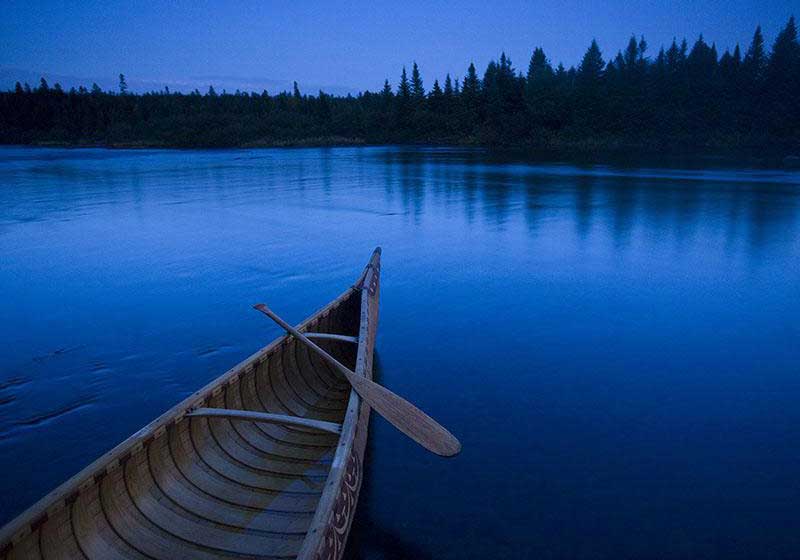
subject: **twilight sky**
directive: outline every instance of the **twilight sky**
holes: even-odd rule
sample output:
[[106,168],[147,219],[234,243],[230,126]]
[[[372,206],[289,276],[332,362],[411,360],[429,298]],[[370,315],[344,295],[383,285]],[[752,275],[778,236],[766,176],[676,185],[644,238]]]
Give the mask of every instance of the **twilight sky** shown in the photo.
[[394,86],[402,66],[418,61],[426,87],[448,72],[461,77],[471,59],[482,72],[487,62],[505,49],[517,69],[525,69],[533,47],[542,46],[553,63],[577,64],[592,38],[597,38],[606,57],[623,48],[631,34],[644,34],[653,55],[674,36],[694,40],[701,32],[709,42],[716,42],[720,51],[739,42],[746,48],[756,25],[761,23],[769,45],[793,11],[800,12],[796,0],[725,0],[687,1],[605,0],[601,2],[577,2],[566,0],[513,1],[494,0],[428,1],[231,1],[173,0],[168,2],[89,0],[68,2],[2,0],[0,14],[0,88],[12,87],[14,78],[36,82],[41,74],[70,86],[90,79],[111,88],[120,72],[125,73],[133,89],[160,89],[164,84],[176,89],[207,89],[208,84],[228,88],[281,90],[296,79],[302,90],[310,93],[321,87],[335,93],[365,89],[378,90],[387,76]]

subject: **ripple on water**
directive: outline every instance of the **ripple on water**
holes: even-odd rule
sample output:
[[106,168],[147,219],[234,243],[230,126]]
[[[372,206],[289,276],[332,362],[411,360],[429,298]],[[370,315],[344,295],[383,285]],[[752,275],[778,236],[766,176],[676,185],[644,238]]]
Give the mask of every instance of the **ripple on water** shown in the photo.
[[97,395],[89,395],[76,399],[69,403],[48,411],[41,412],[13,422],[10,427],[0,432],[0,440],[8,438],[23,430],[44,425],[56,421],[64,416],[76,411],[90,406],[97,401]]

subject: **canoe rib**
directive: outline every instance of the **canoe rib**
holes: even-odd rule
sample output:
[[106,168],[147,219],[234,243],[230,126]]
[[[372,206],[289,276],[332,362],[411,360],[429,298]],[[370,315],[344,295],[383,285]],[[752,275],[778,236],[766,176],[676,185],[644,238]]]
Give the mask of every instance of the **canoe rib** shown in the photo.
[[[336,371],[291,338],[283,335],[165,413],[68,480],[0,530],[0,560],[27,558],[165,558],[320,558],[338,560],[342,554],[360,486],[369,410]],[[316,333],[319,344],[359,374],[371,377],[377,313],[380,253],[378,249],[355,285],[298,326],[299,331]]]

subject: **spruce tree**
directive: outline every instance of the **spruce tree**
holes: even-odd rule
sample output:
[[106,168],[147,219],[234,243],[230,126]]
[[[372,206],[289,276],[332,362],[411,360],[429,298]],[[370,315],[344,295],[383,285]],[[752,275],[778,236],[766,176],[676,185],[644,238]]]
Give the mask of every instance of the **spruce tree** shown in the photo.
[[403,67],[399,84],[398,89],[398,96],[404,101],[410,99],[411,91],[405,67]]
[[782,137],[790,137],[792,132],[800,135],[800,46],[798,42],[797,29],[794,17],[791,17],[785,26],[778,35],[774,43],[764,74],[764,111],[769,131]]
[[751,44],[746,53],[744,60],[744,70],[751,82],[757,82],[763,77],[763,73],[766,66],[766,57],[764,45],[764,40],[760,26],[758,26],[755,31]]
[[393,95],[391,86],[388,79],[386,79],[383,86],[381,94],[384,99],[391,99]]
[[525,81],[525,101],[530,121],[531,128],[535,131],[547,127],[554,122],[555,102],[554,96],[555,92],[555,74],[542,48],[538,47],[534,49],[529,63]]
[[425,92],[417,63],[413,62],[411,82],[411,94],[413,98],[417,101],[423,100],[425,96]]
[[596,40],[592,40],[591,44],[584,56],[578,68],[578,72],[577,77],[584,86],[593,86],[597,84],[602,77],[603,69],[605,65],[602,57],[602,53]]
[[[463,134],[469,136],[473,134],[475,125],[480,117],[480,98],[482,86],[477,74],[474,63],[470,63],[465,77],[461,86],[460,98],[462,110],[462,119],[460,120],[459,127]],[[456,89],[458,86],[458,80],[456,80]]]
[[436,79],[430,93],[428,94],[429,106],[433,114],[432,117],[436,118],[440,117],[443,109],[444,98],[444,94],[439,84],[438,79]]
[[445,79],[444,92],[443,90],[444,95],[448,100],[452,97],[454,93],[452,81],[449,72]]

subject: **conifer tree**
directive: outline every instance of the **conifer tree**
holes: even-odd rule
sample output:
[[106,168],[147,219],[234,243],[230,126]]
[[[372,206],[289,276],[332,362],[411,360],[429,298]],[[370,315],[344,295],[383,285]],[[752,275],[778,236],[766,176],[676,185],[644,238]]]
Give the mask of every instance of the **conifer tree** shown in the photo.
[[773,45],[770,57],[764,72],[764,100],[767,106],[766,113],[767,123],[770,133],[785,136],[800,125],[800,47],[795,20],[793,15],[778,35]]
[[417,63],[415,61],[412,68],[411,87],[411,95],[415,100],[420,101],[425,98],[425,92]]
[[481,83],[478,77],[474,63],[470,63],[467,72],[467,74],[464,79],[461,94],[467,99],[477,99],[481,89]]
[[398,97],[405,101],[409,99],[411,94],[411,91],[405,67],[403,67],[399,84],[398,89]]
[[386,79],[384,83],[383,88],[381,94],[384,99],[391,99],[393,95],[391,86],[388,79]]
[[429,102],[429,106],[434,118],[440,118],[443,108],[444,98],[444,94],[439,84],[438,79],[435,79],[431,91],[428,95]]
[[602,57],[602,53],[596,40],[592,40],[591,44],[584,56],[578,68],[577,76],[581,84],[585,87],[595,87],[601,79],[603,71],[605,65]]
[[759,25],[755,31],[752,41],[746,53],[744,60],[744,69],[748,76],[748,79],[754,82],[758,81],[763,77],[763,73],[766,66],[766,57],[762,32]]
[[445,79],[445,83],[443,93],[448,100],[452,97],[454,93],[452,81],[449,72]]

